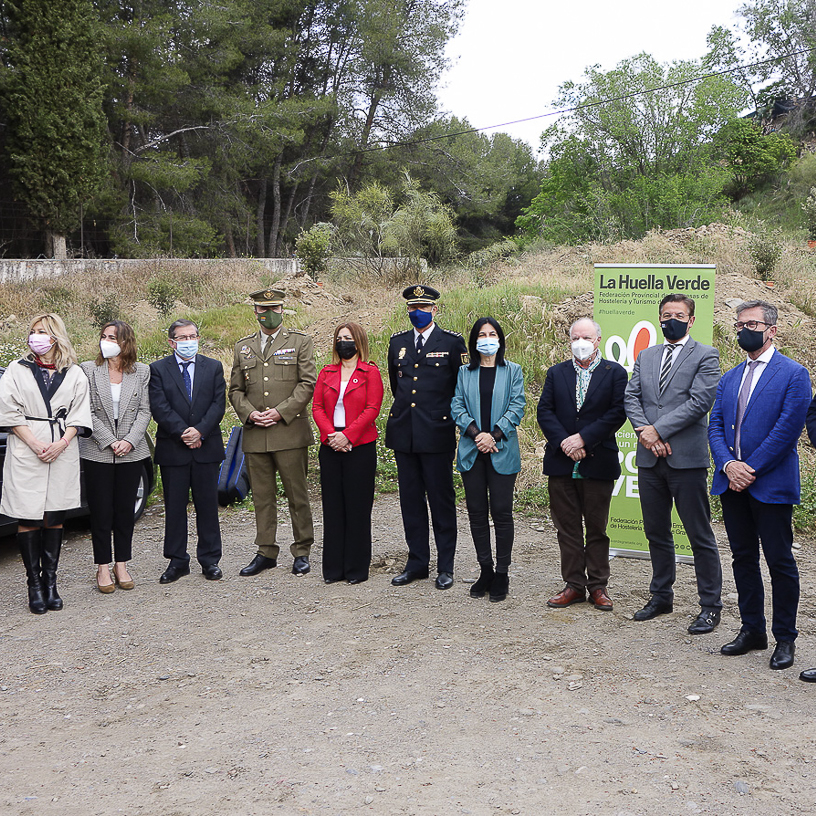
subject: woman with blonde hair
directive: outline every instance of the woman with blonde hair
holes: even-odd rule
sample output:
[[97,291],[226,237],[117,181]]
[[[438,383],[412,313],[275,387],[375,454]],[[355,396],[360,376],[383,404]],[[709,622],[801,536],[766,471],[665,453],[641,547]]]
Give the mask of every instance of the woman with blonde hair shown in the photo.
[[[116,320],[108,323],[101,330],[97,360],[84,362],[80,366],[88,377],[93,418],[93,432],[90,438],[80,439],[80,455],[83,461],[94,557],[97,568],[96,583],[99,591],[106,594],[113,592],[116,586],[123,590],[133,589],[134,583],[126,567],[132,556],[132,542],[134,527],[134,508],[145,459],[151,456],[145,436],[151,417],[148,389],[150,370],[148,366],[137,361],[137,349],[134,331],[126,322]],[[114,560],[113,576],[109,573],[112,553]]]
[[81,499],[78,443],[75,437],[89,435],[92,424],[87,380],[76,362],[77,358],[61,318],[48,312],[32,319],[27,342],[30,352],[7,368],[0,380],[0,425],[9,429],[3,475],[3,486],[0,513],[19,520],[17,538],[27,575],[30,611],[36,614],[64,608],[57,590],[56,577],[62,541],[65,511],[80,506]]
[[332,346],[332,363],[322,369],[317,379],[312,406],[313,416],[320,433],[321,443],[319,454],[324,533],[323,550],[323,577],[327,584],[342,580],[355,585],[368,579],[372,548],[371,523],[377,459],[376,452],[377,429],[375,422],[381,408],[383,396],[382,377],[376,364],[368,360],[369,346],[365,330],[357,323],[345,322],[335,328]]

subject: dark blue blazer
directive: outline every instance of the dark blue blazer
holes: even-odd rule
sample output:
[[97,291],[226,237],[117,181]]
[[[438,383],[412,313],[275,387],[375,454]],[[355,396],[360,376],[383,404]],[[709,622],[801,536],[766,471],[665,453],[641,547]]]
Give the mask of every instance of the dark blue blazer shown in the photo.
[[560,449],[561,442],[570,435],[581,433],[588,455],[579,463],[579,473],[586,478],[615,480],[621,473],[615,434],[626,420],[624,401],[627,378],[626,370],[615,362],[602,359],[592,375],[582,408],[578,411],[576,400],[576,373],[571,359],[548,369],[537,412],[538,423],[547,440],[543,464],[544,475],[566,476],[573,472],[574,462]]
[[[157,424],[156,443],[154,461],[159,465],[179,466],[195,462],[206,463],[219,462],[224,459],[224,447],[219,423],[224,416],[226,403],[226,388],[222,365],[219,361],[199,354],[195,358],[192,402],[189,398],[174,354],[150,364],[151,374],[149,389],[151,413]],[[203,435],[201,447],[194,449],[189,448],[181,439],[181,434],[189,427],[194,427]]]
[[[809,375],[807,369],[776,350],[755,388],[746,407],[741,430],[741,460],[754,468],[756,479],[747,489],[750,495],[760,501],[771,504],[797,504],[800,499],[800,480],[797,444],[802,431],[812,395]],[[709,424],[709,441],[715,469],[711,494],[719,495],[727,491],[729,482],[722,469],[727,462],[735,459],[735,426],[739,389],[746,362],[726,372],[719,383]]]

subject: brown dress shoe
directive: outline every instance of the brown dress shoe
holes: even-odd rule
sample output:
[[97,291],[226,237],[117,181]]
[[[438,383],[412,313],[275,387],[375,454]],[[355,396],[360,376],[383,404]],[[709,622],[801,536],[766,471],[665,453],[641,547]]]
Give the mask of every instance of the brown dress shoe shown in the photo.
[[585,601],[585,596],[583,592],[579,592],[567,585],[562,591],[552,598],[547,601],[547,606],[555,608],[563,608],[575,603],[579,603]]
[[613,611],[613,603],[608,594],[605,588],[599,588],[592,591],[590,595],[591,600],[595,608],[604,611]]

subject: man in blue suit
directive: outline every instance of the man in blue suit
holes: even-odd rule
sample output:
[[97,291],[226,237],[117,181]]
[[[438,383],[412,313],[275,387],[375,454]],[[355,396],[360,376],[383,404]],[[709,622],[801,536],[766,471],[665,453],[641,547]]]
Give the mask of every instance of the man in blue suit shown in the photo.
[[721,648],[723,655],[739,655],[768,646],[764,608],[764,590],[759,561],[760,543],[772,581],[772,633],[777,643],[770,661],[770,669],[786,669],[794,663],[797,610],[800,590],[798,569],[792,553],[792,506],[800,501],[800,480],[797,447],[811,399],[810,378],[805,368],[774,349],[773,341],[777,331],[777,308],[760,300],[742,303],[737,309],[737,343],[747,352],[747,360],[726,373],[719,384],[709,426],[709,440],[715,467],[712,494],[720,495],[724,520],[733,558],[733,570],[739,597],[741,629],[735,639]]
[[222,552],[217,496],[218,471],[225,454],[220,425],[225,412],[226,386],[221,362],[198,353],[199,335],[195,324],[187,320],[178,320],[169,327],[168,336],[173,353],[151,364],[149,391],[151,410],[157,429],[154,460],[161,470],[165,504],[164,555],[170,563],[160,578],[162,584],[172,583],[189,573],[187,504],[191,492],[196,512],[197,556],[204,578],[218,581],[223,573],[218,565]]
[[559,542],[564,589],[547,602],[550,607],[561,608],[586,600],[587,593],[596,610],[612,611],[613,603],[608,594],[610,540],[607,531],[609,510],[615,482],[621,472],[615,434],[625,421],[624,396],[627,383],[626,371],[617,363],[603,359],[600,352],[601,328],[595,321],[584,317],[570,327],[572,358],[548,369],[537,411],[537,420],[547,440],[542,471],[547,475],[551,514]]

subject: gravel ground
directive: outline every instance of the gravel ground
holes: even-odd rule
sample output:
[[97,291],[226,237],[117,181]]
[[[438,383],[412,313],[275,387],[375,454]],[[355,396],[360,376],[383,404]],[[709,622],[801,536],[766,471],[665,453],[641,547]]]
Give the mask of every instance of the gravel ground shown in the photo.
[[0,541],[0,779],[0,811],[10,814],[213,816],[217,814],[591,814],[811,814],[816,800],[815,687],[797,681],[798,670],[816,664],[813,547],[807,541],[799,552],[803,591],[797,666],[781,673],[768,670],[769,651],[724,659],[718,649],[739,627],[723,529],[718,529],[727,580],[723,623],[713,635],[691,638],[685,630],[696,610],[692,567],[679,566],[675,613],[641,624],[630,619],[647,597],[649,564],[635,559],[613,559],[610,591],[616,610],[603,614],[586,603],[551,611],[545,601],[561,587],[555,537],[547,519],[518,519],[510,598],[498,604],[468,598],[468,583],[478,574],[464,514],[455,587],[440,593],[429,580],[394,589],[389,578],[401,569],[405,556],[397,498],[385,495],[375,505],[374,567],[371,580],[359,586],[325,585],[320,578],[320,547],[314,548],[312,575],[294,577],[286,550],[278,568],[251,579],[236,574],[253,555],[253,517],[243,510],[222,513],[225,579],[207,583],[198,571],[170,586],[160,586],[162,506],[154,506],[138,525],[133,591],[104,596],[95,591],[89,534],[81,525],[70,530],[59,575],[66,610],[37,617],[27,611],[23,570],[12,539]]

